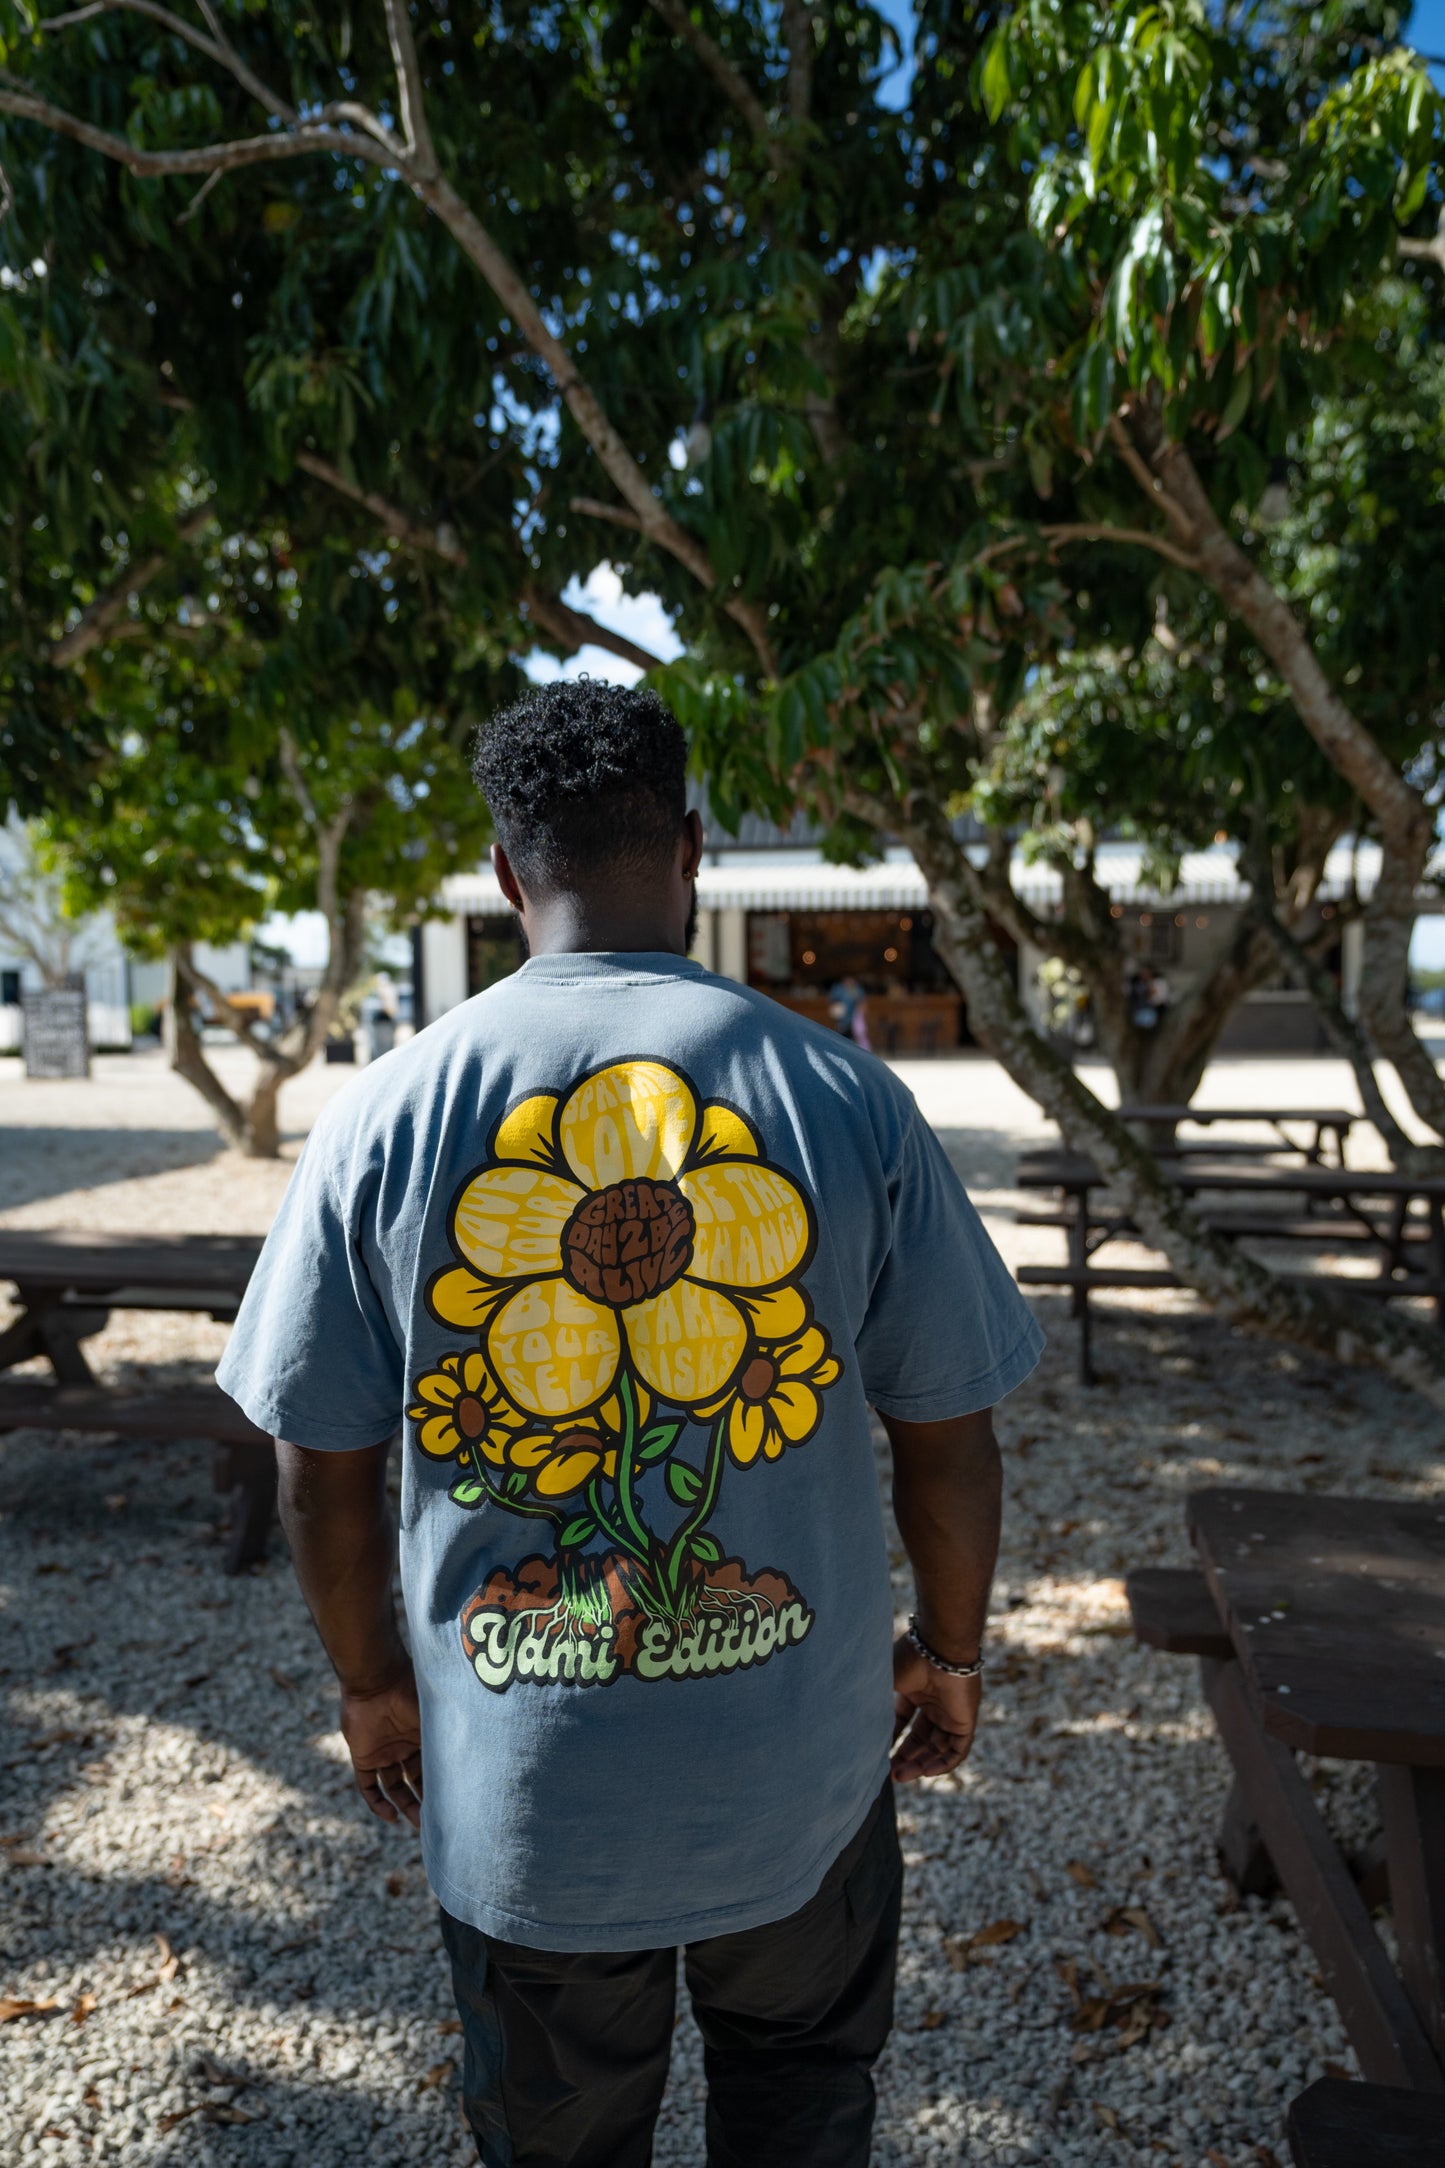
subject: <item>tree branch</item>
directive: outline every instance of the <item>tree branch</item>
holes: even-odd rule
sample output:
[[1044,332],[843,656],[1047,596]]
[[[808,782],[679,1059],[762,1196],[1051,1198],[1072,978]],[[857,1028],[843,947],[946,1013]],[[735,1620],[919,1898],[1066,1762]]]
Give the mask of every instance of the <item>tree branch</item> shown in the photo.
[[[1,72],[0,111],[35,121],[113,159],[141,177],[226,170],[314,152],[327,152],[395,170],[443,223],[552,376],[559,395],[649,540],[667,551],[710,593],[718,588],[717,572],[704,546],[668,512],[561,340],[551,331],[524,280],[467,203],[438,168],[426,132],[419,77],[402,0],[386,0],[410,129],[423,131],[400,154],[377,134],[349,133],[314,123],[260,137],[176,151],[144,151],[15,86],[15,79]],[[750,598],[733,592],[721,606],[748,638],[764,676],[776,677],[777,668],[766,611]]]
[[137,177],[152,178],[232,170],[320,152],[355,157],[381,168],[395,164],[394,156],[379,142],[323,126],[306,124],[290,130],[180,150],[150,151],[138,148],[124,138],[98,128],[63,109],[13,87],[15,78],[0,70],[0,112],[31,121],[116,161]]
[[1200,563],[1195,555],[1153,532],[1103,522],[1056,524],[1041,527],[1040,532],[1052,542],[1065,543],[1076,541],[1112,541],[1140,546],[1150,550],[1187,570],[1198,572]]
[[1193,524],[1183,507],[1175,501],[1140,453],[1120,416],[1112,415],[1109,422],[1109,434],[1129,470],[1148,499],[1159,507],[1186,549],[1193,550],[1196,540]]
[[808,0],[782,0],[782,24],[789,57],[788,84],[788,106],[790,119],[795,127],[805,126],[811,118],[813,54],[813,10]]
[[1410,260],[1425,260],[1432,261],[1445,271],[1445,207],[1441,207],[1435,235],[1427,240],[1401,236],[1397,238],[1397,253],[1402,258]]
[[[77,622],[51,647],[50,660],[59,668],[77,663],[105,641],[127,614],[132,601],[173,559],[174,551],[159,551],[133,565],[116,586],[97,598],[83,610]],[[188,544],[198,538],[213,519],[212,509],[208,506],[188,519],[177,531],[177,544]]]
[[743,117],[756,138],[765,145],[771,143],[772,133],[766,110],[745,79],[706,30],[694,21],[684,0],[651,0],[651,4],[675,36],[690,46],[714,81]]
[[412,166],[413,183],[434,178],[438,171],[438,165],[426,115],[423,85],[410,22],[407,0],[385,0],[385,10],[404,126],[406,147]]
[[559,597],[547,594],[528,582],[521,597],[525,611],[539,627],[572,651],[584,645],[599,646],[646,672],[661,667],[661,658],[600,623],[588,614],[574,609]]
[[38,23],[41,33],[53,33],[113,13],[133,13],[151,19],[226,70],[264,108],[292,127],[299,119],[295,109],[277,95],[247,66],[225,35],[212,9],[201,0],[201,10],[213,34],[209,38],[156,0],[92,0],[90,5]]
[[390,501],[352,481],[331,463],[310,451],[302,450],[295,454],[296,466],[372,514],[397,541],[431,552],[454,566],[463,567],[468,563],[467,551],[454,539],[449,540],[441,530],[424,525]]
[[570,509],[578,514],[598,519],[635,532],[641,531],[642,523],[636,514],[593,498],[574,496],[570,501]]

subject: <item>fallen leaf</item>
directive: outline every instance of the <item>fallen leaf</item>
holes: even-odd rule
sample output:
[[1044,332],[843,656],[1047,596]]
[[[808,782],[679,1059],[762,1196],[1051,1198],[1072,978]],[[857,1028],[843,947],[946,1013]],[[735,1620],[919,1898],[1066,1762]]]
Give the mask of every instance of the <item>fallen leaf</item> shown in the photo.
[[93,2085],[82,2095],[82,2104],[93,2110],[99,2110],[102,2106],[101,2096]]
[[920,2020],[919,2029],[931,2031],[940,2028],[945,2022],[945,2013],[935,2010],[926,2011]]
[[49,1868],[53,1863],[46,1855],[29,1847],[17,1846],[10,1849],[9,1857],[13,1865],[19,1866],[42,1867]]
[[425,2092],[438,2086],[443,2083],[455,2067],[453,2061],[447,2060],[438,2063],[431,2067],[419,2082],[418,2091]]
[[276,1685],[286,1691],[291,1693],[300,1692],[299,1683],[282,1670],[275,1666],[270,1666],[270,1675]]
[[30,1998],[6,1996],[0,1998],[0,2025],[24,2017],[51,2013],[61,2007],[59,1999],[54,1997]]
[[943,1946],[953,1970],[962,1971],[972,1962],[978,1961],[978,1952],[1007,1943],[1026,1930],[1026,1923],[1011,1919],[1000,1919],[990,1923],[966,1937],[946,1938]]
[[1151,1948],[1162,1948],[1162,1939],[1145,1909],[1141,1906],[1115,1906],[1104,1916],[1100,1930],[1115,1937],[1137,1932],[1143,1935]]
[[1339,2080],[1351,2080],[1355,2074],[1336,2061],[1328,2060],[1324,2063],[1324,2075]]
[[1101,2102],[1091,2102],[1091,2106],[1098,2128],[1118,2132],[1120,2128],[1119,2118],[1116,2111]]
[[1216,2168],[1232,2168],[1226,2155],[1214,2147],[1205,2148],[1204,2159],[1214,2164]]
[[405,1887],[405,1880],[403,1874],[399,1871],[394,1871],[387,1876],[385,1886],[387,1894],[393,1898],[398,1897],[402,1894]]
[[98,2005],[98,1998],[93,1992],[87,1991],[79,1996],[71,2013],[71,2022],[76,2025],[82,2025]]
[[438,2028],[439,2032],[445,2035],[453,2035],[460,2034],[463,2029],[461,2021],[455,2018],[440,2021]]
[[1097,1888],[1097,1883],[1095,1876],[1086,1864],[1079,1860],[1072,1860],[1066,1863],[1066,1871],[1079,1886],[1086,1888]]
[[1257,2143],[1254,2149],[1256,2157],[1260,2163],[1262,2168],[1280,2168],[1278,2158],[1271,2148],[1262,2143]]
[[183,2109],[167,2112],[158,2118],[158,2129],[163,2132],[168,2132],[199,2112],[201,2104],[197,2103]]

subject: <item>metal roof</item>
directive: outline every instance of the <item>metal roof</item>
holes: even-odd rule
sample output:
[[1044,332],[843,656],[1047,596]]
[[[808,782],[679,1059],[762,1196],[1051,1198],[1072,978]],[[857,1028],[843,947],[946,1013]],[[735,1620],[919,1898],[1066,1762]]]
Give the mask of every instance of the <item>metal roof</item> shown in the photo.
[[[879,862],[858,869],[826,864],[817,848],[773,848],[751,852],[733,849],[718,861],[704,863],[698,877],[698,904],[705,910],[736,908],[752,911],[825,910],[913,910],[927,907],[927,885],[909,853],[895,849]],[[1111,842],[1099,846],[1095,874],[1114,902],[1127,906],[1186,908],[1237,905],[1248,891],[1238,876],[1235,846],[1226,844],[1184,855],[1177,887],[1165,892],[1143,878],[1145,851],[1137,844]],[[1377,844],[1343,844],[1331,851],[1319,895],[1322,901],[1337,900],[1357,888],[1368,895],[1378,876],[1381,855]],[[441,898],[454,912],[505,916],[508,908],[490,868],[446,879]],[[1046,910],[1060,903],[1063,883],[1055,869],[1028,862],[1016,851],[1011,866],[1014,891],[1033,908]]]

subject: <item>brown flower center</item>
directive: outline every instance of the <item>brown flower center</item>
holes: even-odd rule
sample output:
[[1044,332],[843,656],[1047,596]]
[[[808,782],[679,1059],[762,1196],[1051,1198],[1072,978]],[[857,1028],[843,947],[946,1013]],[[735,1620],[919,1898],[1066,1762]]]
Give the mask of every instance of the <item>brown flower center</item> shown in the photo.
[[479,1438],[486,1432],[488,1420],[487,1412],[482,1402],[473,1395],[463,1395],[455,1405],[454,1416],[455,1425],[460,1435],[470,1442]]
[[563,1272],[572,1285],[592,1299],[620,1309],[661,1292],[684,1272],[692,1253],[695,1222],[690,1204],[672,1184],[641,1178],[612,1185],[587,1197],[570,1216],[562,1235]]
[[755,1403],[765,1400],[776,1384],[779,1374],[777,1366],[769,1357],[757,1353],[745,1367],[739,1383],[739,1392],[744,1400]]

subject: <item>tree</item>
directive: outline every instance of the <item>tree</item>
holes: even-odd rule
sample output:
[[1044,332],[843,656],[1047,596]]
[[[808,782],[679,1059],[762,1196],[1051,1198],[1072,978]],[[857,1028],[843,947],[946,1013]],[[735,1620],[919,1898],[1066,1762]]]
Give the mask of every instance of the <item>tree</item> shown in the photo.
[[[293,184],[316,246],[293,264],[355,263],[359,246],[389,251],[392,325],[438,324],[459,353],[468,309],[527,489],[508,532],[543,603],[600,545],[635,584],[660,588],[688,643],[688,667],[668,675],[705,748],[719,804],[811,800],[833,816],[840,849],[889,833],[908,842],[928,878],[940,939],[981,1035],[1116,1180],[1140,1227],[1230,1314],[1315,1344],[1367,1353],[1438,1390],[1442,1364],[1431,1338],[1397,1317],[1364,1324],[1344,1302],[1288,1288],[1208,1235],[1161,1184],[1155,1165],[1029,1029],[989,935],[991,899],[1004,902],[1003,853],[975,868],[944,809],[981,785],[1032,671],[1062,652],[1144,656],[1164,598],[1187,623],[1201,593],[1236,627],[1246,669],[1278,686],[1331,776],[1418,865],[1431,826],[1418,789],[1332,681],[1317,644],[1250,551],[1248,516],[1270,472],[1367,355],[1398,266],[1435,310],[1438,99],[1379,6],[1239,12],[1212,26],[1197,7],[926,7],[910,111],[890,112],[877,96],[889,31],[868,7],[696,10],[671,0],[604,11],[501,5],[478,27],[392,0],[349,18],[344,53],[303,9],[208,10],[206,30],[149,0],[108,0],[14,46],[0,102],[45,166],[48,202],[117,187],[120,218],[169,257],[196,181],[259,168],[256,202],[301,160],[334,178]],[[355,443],[357,488],[386,461],[443,535],[430,476],[389,404],[386,431]],[[1409,867],[1372,903],[1381,1044],[1390,1037],[1394,954],[1415,887]],[[338,413],[345,372],[319,338],[311,343],[319,414]],[[1422,1107],[1432,1087],[1398,1034],[1391,1049]],[[191,212],[198,241],[232,183],[223,180]],[[1281,810],[1254,802],[1238,825],[1249,843]],[[1312,824],[1290,816],[1288,846],[1306,864]],[[304,339],[281,341],[293,376]]]
[[[481,712],[516,682],[504,658],[484,647],[456,650],[421,576],[372,556],[372,575],[345,537],[273,527],[261,536],[212,533],[204,567],[207,591],[189,603],[195,641],[161,637],[121,648],[108,676],[122,719],[81,803],[52,815],[48,826],[76,902],[107,906],[134,951],[171,957],[176,977],[174,1065],[209,1102],[225,1135],[255,1157],[279,1150],[278,1091],[322,1046],[365,962],[368,914],[378,907],[403,924],[427,908],[445,874],[473,864],[487,834],[486,815],[466,773],[465,744]],[[329,931],[328,963],[311,1003],[287,1029],[275,1033],[231,1004],[196,964],[195,945],[245,939],[271,911],[320,910]],[[238,1102],[206,1059],[193,1011],[200,1001],[256,1056],[257,1077],[248,1102]]]
[[46,988],[67,988],[97,955],[99,930],[93,920],[68,909],[63,879],[49,863],[34,834],[12,813],[0,830],[0,939],[39,970]]

